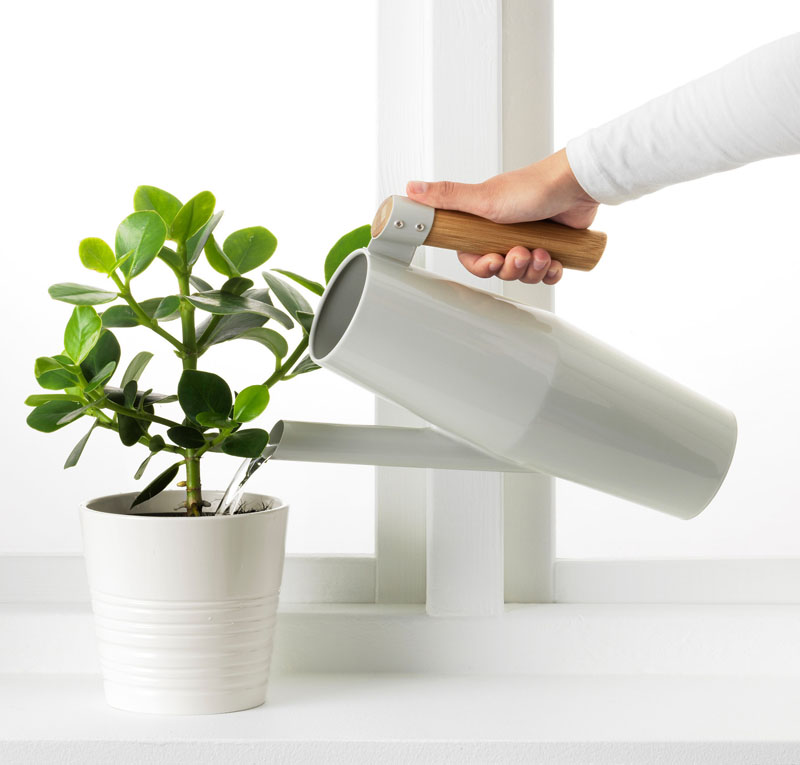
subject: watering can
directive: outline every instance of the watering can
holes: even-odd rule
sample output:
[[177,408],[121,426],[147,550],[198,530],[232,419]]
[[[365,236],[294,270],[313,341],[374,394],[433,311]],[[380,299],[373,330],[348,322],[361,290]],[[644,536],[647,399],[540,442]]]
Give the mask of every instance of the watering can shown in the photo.
[[313,362],[420,416],[430,426],[414,428],[278,421],[269,436],[273,459],[513,472],[536,472],[569,480],[686,520],[705,509],[722,484],[735,451],[737,421],[730,411],[578,329],[552,313],[459,283],[410,265],[416,247],[423,244],[476,253],[505,252],[514,246],[543,247],[566,268],[590,270],[602,256],[606,235],[546,222],[501,225],[466,213],[431,208],[397,195],[385,200],[372,223],[370,246],[352,252],[340,265],[324,290],[310,331],[309,348]]

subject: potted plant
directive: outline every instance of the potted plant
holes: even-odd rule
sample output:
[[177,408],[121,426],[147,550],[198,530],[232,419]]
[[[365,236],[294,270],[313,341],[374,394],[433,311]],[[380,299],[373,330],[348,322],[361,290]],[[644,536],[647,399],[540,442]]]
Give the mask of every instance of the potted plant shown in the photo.
[[[101,287],[66,282],[49,287],[51,297],[74,306],[64,331],[63,352],[35,359],[35,377],[45,392],[28,397],[30,427],[49,433],[75,422],[90,420],[92,424],[68,456],[64,468],[74,467],[94,430],[114,431],[124,447],[143,446],[147,454],[133,478],[141,479],[155,455],[170,455],[175,459],[140,491],[96,498],[81,505],[81,519],[86,560],[107,701],[114,707],[143,712],[190,714],[234,711],[262,704],[265,698],[283,561],[288,505],[276,497],[247,494],[230,515],[214,514],[214,503],[223,494],[202,489],[201,460],[213,451],[241,458],[258,458],[268,444],[268,431],[250,424],[266,410],[273,386],[318,368],[305,351],[314,310],[291,281],[320,296],[324,285],[285,269],[263,271],[264,287],[246,276],[271,258],[278,242],[269,230],[258,225],[232,232],[221,244],[213,235],[222,215],[211,192],[203,191],[184,204],[166,191],[141,185],[134,194],[134,210],[118,226],[113,248],[99,237],[81,240],[78,251],[84,267],[106,276],[111,283]],[[199,368],[201,359],[212,345],[243,339],[263,345],[274,358],[274,366],[236,394],[219,374]],[[115,330],[138,326],[147,327],[183,366],[176,393],[167,395],[141,383],[153,354],[144,350],[130,359],[119,377],[122,354]],[[133,290],[138,276],[156,262],[178,282],[161,297],[143,299]],[[368,227],[361,227],[339,239],[325,261],[326,279],[349,251],[368,242]],[[225,281],[218,290],[192,272],[202,253]],[[285,334],[296,325],[301,334],[292,351]],[[174,320],[181,330],[172,333],[165,325]],[[179,489],[167,490],[180,476]]]

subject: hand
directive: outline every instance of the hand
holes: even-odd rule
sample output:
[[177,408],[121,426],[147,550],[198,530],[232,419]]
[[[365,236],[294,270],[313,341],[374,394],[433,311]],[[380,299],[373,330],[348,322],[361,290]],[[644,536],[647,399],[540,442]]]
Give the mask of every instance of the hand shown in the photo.
[[[461,184],[448,181],[435,183],[409,182],[406,190],[409,198],[436,208],[465,211],[499,223],[509,223],[548,219],[576,228],[587,228],[595,218],[598,203],[581,188],[572,172],[563,149],[543,160],[521,169],[500,174],[478,184]],[[496,276],[504,280],[518,280],[531,284],[542,282],[551,286],[560,280],[563,270],[561,263],[552,260],[546,250],[538,248],[531,251],[521,246],[512,248],[507,254],[493,253],[481,255],[462,252],[457,253],[459,260],[468,271],[481,278]]]

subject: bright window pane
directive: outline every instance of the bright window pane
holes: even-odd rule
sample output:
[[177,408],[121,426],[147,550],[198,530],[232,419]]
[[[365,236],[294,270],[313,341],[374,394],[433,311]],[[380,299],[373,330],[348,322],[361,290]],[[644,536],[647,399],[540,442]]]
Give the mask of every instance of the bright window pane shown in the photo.
[[[89,235],[112,239],[116,225],[132,208],[132,194],[138,184],[161,185],[184,200],[208,187],[226,212],[219,229],[223,235],[247,225],[265,225],[279,237],[278,251],[269,265],[321,279],[324,256],[339,235],[368,221],[376,204],[376,157],[375,4],[367,0],[339,2],[157,2],[117,3],[76,1],[15,3],[4,9],[0,30],[3,118],[2,206],[5,213],[3,329],[6,364],[2,384],[7,409],[2,552],[72,552],[81,548],[75,507],[90,496],[141,488],[132,476],[142,458],[141,447],[124,449],[108,431],[94,434],[78,467],[62,472],[63,460],[89,425],[81,422],[50,436],[33,432],[23,423],[22,399],[38,390],[32,374],[34,356],[58,353],[69,307],[49,300],[46,287],[61,280],[103,285],[103,276],[83,270],[77,255],[78,240]],[[372,552],[374,527],[373,468],[275,462],[252,480],[253,489],[291,502],[288,552]],[[373,396],[323,370],[274,387],[271,408],[258,424],[268,428],[279,418],[366,423],[373,422]],[[210,352],[200,366],[223,373],[236,389],[265,380],[275,367],[267,350],[241,340]],[[148,368],[143,381],[157,389],[175,385],[179,363],[164,342],[140,328],[118,330],[125,364],[140,349],[156,350],[162,357]],[[144,297],[173,291],[171,274],[158,262],[133,284]],[[223,488],[239,461],[212,454],[203,473],[206,488]],[[198,273],[219,283],[219,277],[206,266]]]
[[[557,291],[556,305],[562,316],[631,355],[733,409],[739,420],[739,445],[727,481],[710,507],[692,522],[679,521],[565,482],[558,484],[558,554],[562,557],[655,557],[800,555],[800,485],[797,480],[800,368],[798,349],[800,259],[796,235],[800,157],[756,163],[743,169],[676,186],[618,207],[602,208],[595,226],[610,233],[604,262],[591,275],[569,274]],[[556,145],[641,103],[716,68],[758,46],[800,29],[800,5],[769,0],[755,6],[681,1],[657,4],[617,0],[575,0],[556,4]]]

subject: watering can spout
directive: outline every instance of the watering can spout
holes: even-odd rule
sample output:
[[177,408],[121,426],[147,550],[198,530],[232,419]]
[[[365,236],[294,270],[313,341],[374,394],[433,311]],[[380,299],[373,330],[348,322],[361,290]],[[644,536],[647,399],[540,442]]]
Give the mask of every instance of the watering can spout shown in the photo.
[[340,424],[279,420],[270,432],[270,444],[274,449],[271,459],[329,463],[467,470],[481,470],[503,472],[533,472],[524,467],[494,456],[430,426],[409,427]]

